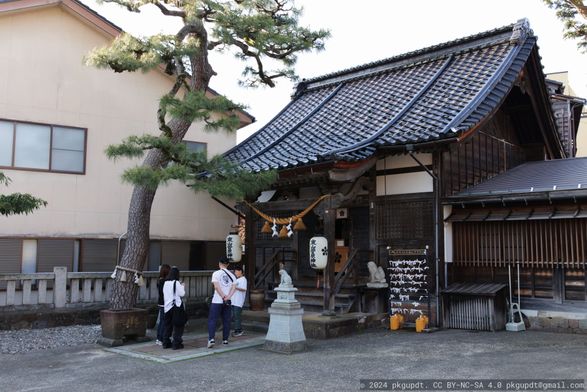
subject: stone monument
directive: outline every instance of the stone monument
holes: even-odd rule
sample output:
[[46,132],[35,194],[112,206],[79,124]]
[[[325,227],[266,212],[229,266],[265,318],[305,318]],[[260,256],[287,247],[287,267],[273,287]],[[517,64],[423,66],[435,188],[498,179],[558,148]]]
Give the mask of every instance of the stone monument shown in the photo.
[[306,339],[303,328],[302,320],[303,310],[300,304],[295,298],[295,293],[298,289],[293,286],[291,278],[284,269],[279,271],[281,278],[280,284],[275,290],[277,293],[277,298],[268,309],[270,316],[270,323],[263,349],[269,351],[288,354],[299,351],[303,351],[307,348]]

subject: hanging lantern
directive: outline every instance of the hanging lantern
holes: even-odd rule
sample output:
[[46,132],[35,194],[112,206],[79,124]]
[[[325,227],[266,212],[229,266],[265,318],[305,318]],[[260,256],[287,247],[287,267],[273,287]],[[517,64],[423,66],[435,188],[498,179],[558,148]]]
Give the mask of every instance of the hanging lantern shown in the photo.
[[326,267],[328,258],[328,240],[324,237],[313,237],[310,241],[310,266],[315,269],[323,269]]
[[232,262],[236,263],[241,261],[242,257],[242,245],[241,238],[238,234],[233,232],[228,235],[226,239],[226,251],[227,257],[231,263]]

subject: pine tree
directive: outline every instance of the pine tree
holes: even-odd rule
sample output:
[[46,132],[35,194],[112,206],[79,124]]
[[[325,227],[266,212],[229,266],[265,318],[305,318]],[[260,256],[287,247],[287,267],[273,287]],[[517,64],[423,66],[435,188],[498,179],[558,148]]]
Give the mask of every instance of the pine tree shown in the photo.
[[[577,45],[583,53],[587,53],[587,22],[587,5],[584,0],[543,0],[549,7],[555,9],[557,17],[564,23],[564,38],[579,39],[580,41]],[[581,16],[583,20],[579,20],[578,16]]]
[[[229,162],[221,156],[207,157],[205,152],[191,153],[181,141],[193,122],[205,122],[205,131],[216,132],[222,131],[235,132],[240,122],[234,111],[244,109],[223,96],[210,98],[205,95],[211,79],[216,74],[208,60],[209,51],[231,52],[245,62],[241,85],[249,87],[274,86],[277,78],[296,79],[294,68],[298,53],[324,49],[324,41],[331,34],[325,30],[314,31],[297,25],[302,9],[296,9],[290,0],[103,0],[121,5],[131,12],[140,12],[141,7],[151,4],[156,6],[163,15],[181,19],[183,25],[175,35],[160,34],[147,37],[134,37],[129,34],[122,34],[109,45],[94,50],[84,57],[85,65],[111,69],[115,72],[151,71],[163,64],[166,73],[174,77],[175,82],[169,92],[161,98],[156,116],[161,134],[157,136],[146,135],[128,137],[121,144],[107,147],[106,154],[111,159],[142,157],[148,151],[143,164],[125,171],[122,180],[134,186],[129,212],[126,246],[120,262],[121,266],[141,271],[148,252],[151,208],[158,186],[167,184],[170,180],[178,180],[190,185],[195,192],[206,191],[211,195],[241,199],[267,188],[277,178],[274,172],[252,173],[239,167],[237,162]],[[138,286],[117,280],[113,288],[111,309],[125,309],[135,306]],[[276,69],[266,69],[266,62],[279,65]]]
[[[15,194],[4,195],[0,194],[0,215],[6,216],[24,214],[28,214],[41,207],[42,206],[47,206],[47,202],[39,198],[36,198],[29,194],[13,193]],[[8,186],[11,181],[10,178],[6,177],[4,173],[0,172],[0,185]]]

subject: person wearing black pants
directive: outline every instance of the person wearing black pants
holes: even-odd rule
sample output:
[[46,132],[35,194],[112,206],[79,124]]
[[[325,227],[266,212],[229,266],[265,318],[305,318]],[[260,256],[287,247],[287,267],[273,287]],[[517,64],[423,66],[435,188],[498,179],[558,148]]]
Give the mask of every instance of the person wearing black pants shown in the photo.
[[219,270],[214,272],[211,280],[214,286],[214,294],[210,308],[208,320],[209,341],[207,347],[212,349],[215,344],[215,337],[216,325],[219,318],[222,317],[223,325],[222,344],[224,346],[228,345],[228,338],[230,333],[231,321],[231,299],[236,289],[236,278],[232,272],[228,271],[229,259],[222,256],[219,260]]
[[[185,295],[185,283],[178,281],[179,277],[179,271],[176,267],[172,267],[168,275],[163,288],[164,300],[165,320],[162,345],[164,349],[172,348],[173,350],[182,349],[184,348],[182,336],[184,331],[184,325],[173,324],[173,313],[172,309],[174,305],[179,306],[183,306],[181,298]],[[170,338],[173,333],[173,343]]]
[[160,267],[159,276],[157,281],[157,285],[159,296],[158,295],[159,318],[159,323],[157,329],[157,338],[156,342],[158,345],[162,345],[163,337],[163,333],[165,322],[164,298],[163,291],[163,287],[168,274],[171,268],[168,264],[164,264]]

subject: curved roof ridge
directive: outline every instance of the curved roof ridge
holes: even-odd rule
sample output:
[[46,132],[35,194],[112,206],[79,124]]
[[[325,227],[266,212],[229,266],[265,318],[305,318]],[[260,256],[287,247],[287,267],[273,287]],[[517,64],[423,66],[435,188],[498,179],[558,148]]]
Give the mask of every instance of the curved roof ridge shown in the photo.
[[453,40],[416,50],[379,60],[367,63],[353,67],[341,70],[331,73],[303,80],[303,83],[307,84],[320,81],[339,76],[356,72],[376,66],[382,65],[394,62],[418,55],[449,47],[467,42],[476,40],[494,35],[497,33],[512,31],[516,24],[515,23],[501,27],[493,29],[468,36],[459,38]]
[[[456,41],[419,51],[417,55],[393,62],[387,59],[381,61],[382,65],[349,73],[312,83],[300,83],[293,99],[283,111],[258,132],[231,150],[227,155],[253,170],[274,168],[284,170],[337,160],[356,161],[372,156],[378,148],[399,150],[411,144],[423,151],[438,148],[442,145],[459,141],[458,135],[466,137],[465,133],[489,119],[502,104],[515,84],[518,75],[529,60],[538,64],[536,40],[527,19],[521,19],[515,24]],[[452,56],[453,59],[430,88],[425,88],[427,82],[439,69],[432,64],[441,64]],[[319,110],[315,110],[328,94],[341,85],[345,86]]]

